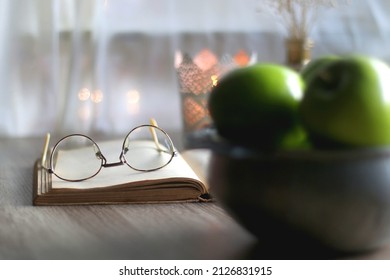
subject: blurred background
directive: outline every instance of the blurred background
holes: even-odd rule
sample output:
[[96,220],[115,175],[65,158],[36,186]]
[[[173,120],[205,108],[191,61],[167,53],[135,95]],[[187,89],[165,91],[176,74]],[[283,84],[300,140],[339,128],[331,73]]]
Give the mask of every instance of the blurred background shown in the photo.
[[[206,49],[217,57],[242,51],[256,54],[257,62],[269,62],[286,63],[286,54],[284,42],[287,32],[279,17],[269,8],[273,1],[263,0],[55,0],[0,0],[0,137],[40,136],[47,132],[58,133],[80,132],[113,135],[123,134],[136,125],[147,122],[151,116],[156,118],[160,126],[168,130],[181,130],[183,125],[178,80],[174,62],[178,52],[190,53],[193,57]],[[344,2],[336,7],[319,10],[308,35],[313,41],[312,58],[326,54],[363,53],[373,55],[390,62],[390,0],[322,1],[331,3]]]

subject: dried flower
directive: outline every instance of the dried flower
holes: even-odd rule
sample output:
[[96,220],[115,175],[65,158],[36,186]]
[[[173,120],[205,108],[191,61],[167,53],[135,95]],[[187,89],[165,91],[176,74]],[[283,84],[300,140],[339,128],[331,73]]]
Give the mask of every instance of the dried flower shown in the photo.
[[265,6],[269,11],[280,19],[283,26],[287,28],[290,38],[302,39],[307,38],[310,29],[315,21],[318,17],[318,13],[321,8],[335,8],[342,4],[349,4],[351,0],[259,0],[258,9],[262,13]]

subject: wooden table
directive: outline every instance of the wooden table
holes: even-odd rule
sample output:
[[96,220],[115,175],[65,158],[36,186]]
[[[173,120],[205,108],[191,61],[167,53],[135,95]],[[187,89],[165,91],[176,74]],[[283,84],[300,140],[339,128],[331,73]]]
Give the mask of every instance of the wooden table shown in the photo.
[[[32,206],[33,163],[39,156],[44,141],[40,138],[24,138],[22,139],[0,139],[0,259],[236,259],[267,258],[267,254],[262,254],[257,239],[237,223],[217,202],[205,203],[164,204],[88,206],[64,206],[36,207]],[[356,256],[350,256],[350,258],[381,259],[390,259],[390,248],[384,248],[378,251]],[[278,254],[270,254],[269,258],[284,258],[283,251]]]

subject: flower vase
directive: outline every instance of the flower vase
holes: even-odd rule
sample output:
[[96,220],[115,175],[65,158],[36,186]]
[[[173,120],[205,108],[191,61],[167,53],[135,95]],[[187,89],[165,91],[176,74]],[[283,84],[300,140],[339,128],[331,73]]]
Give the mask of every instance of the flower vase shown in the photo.
[[286,40],[286,62],[288,66],[298,71],[306,64],[310,61],[311,57],[311,52],[314,45],[312,41],[309,39],[303,38],[305,39],[295,38],[289,38],[287,39]]

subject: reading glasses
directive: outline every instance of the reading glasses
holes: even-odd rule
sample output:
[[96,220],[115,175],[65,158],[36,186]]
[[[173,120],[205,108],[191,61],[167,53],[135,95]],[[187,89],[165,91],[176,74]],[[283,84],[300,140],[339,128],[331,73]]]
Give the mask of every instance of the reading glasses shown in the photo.
[[[119,157],[119,161],[115,162],[108,162],[98,144],[91,138],[83,134],[70,134],[60,139],[54,146],[50,153],[49,162],[49,167],[46,167],[46,157],[48,150],[50,135],[48,134],[46,140],[42,157],[42,167],[60,179],[71,182],[80,182],[91,178],[97,175],[103,167],[107,168],[125,165],[134,170],[144,172],[154,171],[163,168],[171,162],[176,153],[172,140],[164,130],[157,126],[155,121],[150,124],[140,125],[132,129],[125,137]],[[105,144],[110,154],[114,152],[112,145]]]

